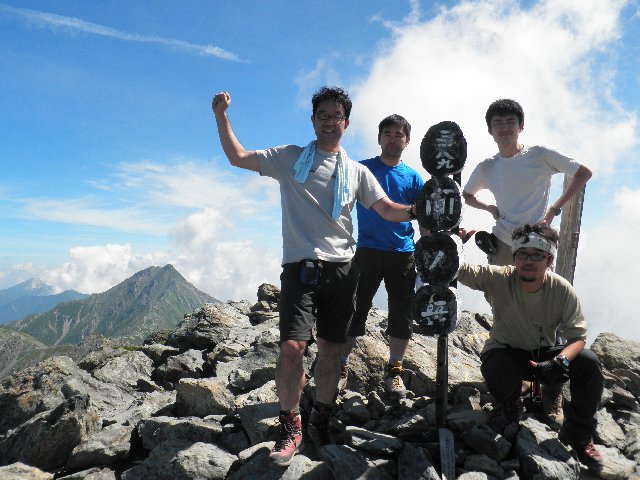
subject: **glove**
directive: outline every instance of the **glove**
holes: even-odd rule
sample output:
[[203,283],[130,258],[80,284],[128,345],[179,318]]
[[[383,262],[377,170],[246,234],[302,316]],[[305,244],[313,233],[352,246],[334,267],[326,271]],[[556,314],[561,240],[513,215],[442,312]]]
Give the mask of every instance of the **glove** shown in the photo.
[[533,368],[535,377],[543,384],[557,384],[566,382],[569,378],[568,370],[559,364],[554,358],[537,364],[537,366]]

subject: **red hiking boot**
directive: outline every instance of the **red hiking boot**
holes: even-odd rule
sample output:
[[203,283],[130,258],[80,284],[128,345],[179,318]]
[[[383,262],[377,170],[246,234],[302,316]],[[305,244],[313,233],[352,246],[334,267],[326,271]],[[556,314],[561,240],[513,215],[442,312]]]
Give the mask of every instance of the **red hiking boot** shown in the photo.
[[600,454],[593,443],[592,439],[589,439],[588,442],[577,442],[572,439],[571,436],[566,429],[562,428],[558,434],[558,438],[563,444],[568,445],[574,450],[580,462],[587,467],[589,471],[596,473],[602,472],[603,466],[602,459]]
[[270,460],[275,464],[285,466],[289,464],[297,451],[301,449],[302,445],[302,425],[301,416],[290,411],[279,415],[280,429],[279,436],[269,455]]

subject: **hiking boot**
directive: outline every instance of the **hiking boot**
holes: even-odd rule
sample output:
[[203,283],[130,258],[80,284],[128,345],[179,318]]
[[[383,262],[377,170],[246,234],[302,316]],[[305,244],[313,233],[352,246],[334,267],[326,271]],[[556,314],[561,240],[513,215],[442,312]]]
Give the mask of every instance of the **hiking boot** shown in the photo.
[[331,410],[327,407],[319,407],[314,406],[312,409],[307,429],[309,437],[317,450],[322,446],[327,445],[335,443],[334,442],[330,426]]
[[406,396],[407,390],[404,384],[401,376],[404,371],[401,361],[396,361],[395,364],[387,364],[385,371],[385,375],[384,380],[387,393],[400,397]]
[[587,467],[589,471],[596,473],[601,472],[603,468],[603,465],[601,455],[595,447],[592,440],[591,440],[579,449],[576,450],[577,455],[580,462]]
[[546,419],[546,422],[552,429],[557,431],[561,428],[564,421],[562,384],[554,385],[546,384],[541,386],[541,394],[543,413]]
[[579,461],[590,471],[594,473],[599,473],[603,468],[602,458],[600,454],[593,443],[592,439],[590,439],[586,442],[575,442],[567,431],[564,428],[559,431],[558,438],[563,444],[570,446],[574,451]]
[[280,428],[279,436],[269,455],[270,460],[275,464],[285,466],[289,464],[296,452],[302,448],[302,423],[300,414],[297,415],[290,411],[285,414],[281,413],[279,416]]
[[349,369],[347,364],[341,364],[340,371],[340,376],[338,381],[337,390],[339,393],[344,391],[347,385]]
[[518,397],[514,402],[505,403],[501,405],[502,409],[502,413],[505,419],[510,423],[517,423],[521,421],[523,416],[524,408],[522,400]]

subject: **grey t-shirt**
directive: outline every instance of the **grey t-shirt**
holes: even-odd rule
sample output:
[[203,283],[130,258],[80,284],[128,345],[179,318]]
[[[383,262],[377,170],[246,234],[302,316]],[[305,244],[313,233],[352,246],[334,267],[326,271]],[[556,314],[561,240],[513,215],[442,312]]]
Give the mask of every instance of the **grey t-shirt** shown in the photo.
[[317,150],[307,180],[302,184],[295,180],[293,166],[304,148],[293,145],[287,145],[256,151],[261,174],[276,179],[280,185],[282,212],[283,264],[300,261],[307,258],[335,262],[347,262],[353,257],[355,250],[351,212],[356,200],[368,208],[379,199],[387,196],[372,173],[365,167],[354,161],[348,160],[349,173],[350,203],[344,206],[338,219],[334,220],[331,216],[333,206],[337,153],[333,153]]

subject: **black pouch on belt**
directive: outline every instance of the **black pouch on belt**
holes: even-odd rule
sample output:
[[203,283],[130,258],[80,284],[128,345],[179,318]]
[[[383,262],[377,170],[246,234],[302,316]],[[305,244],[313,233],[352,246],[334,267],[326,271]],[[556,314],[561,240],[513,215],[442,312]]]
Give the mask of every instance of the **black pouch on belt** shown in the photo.
[[320,282],[322,266],[318,260],[305,259],[299,262],[299,280],[302,285],[307,286],[317,286]]

